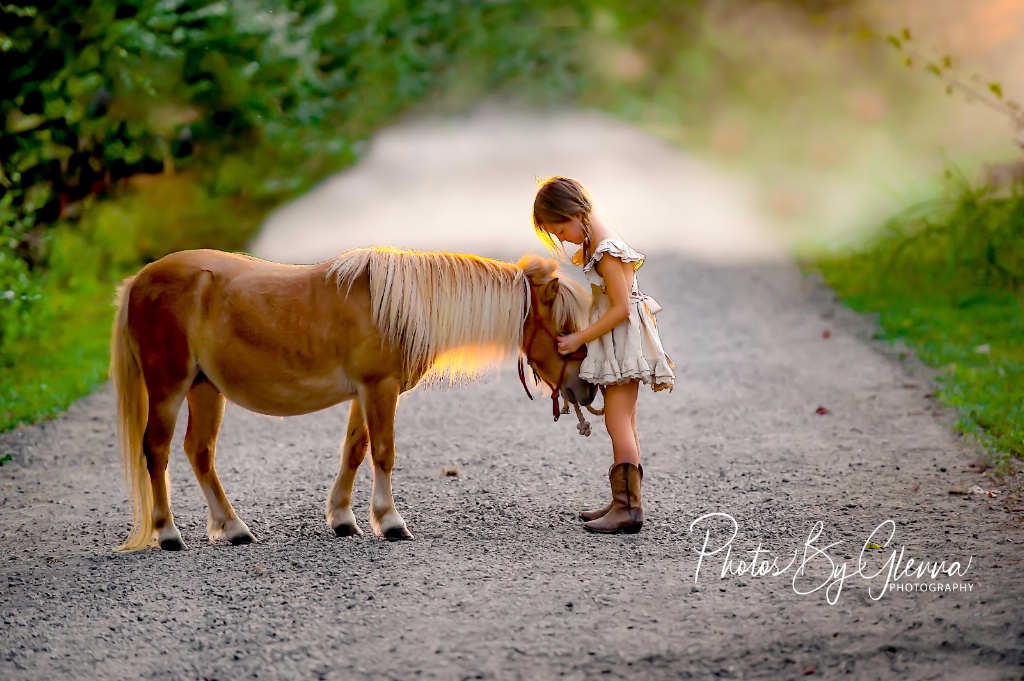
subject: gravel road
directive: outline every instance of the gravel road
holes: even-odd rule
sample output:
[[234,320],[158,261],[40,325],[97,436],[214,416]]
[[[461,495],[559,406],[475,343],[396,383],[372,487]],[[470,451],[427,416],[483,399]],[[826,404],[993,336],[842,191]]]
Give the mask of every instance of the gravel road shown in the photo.
[[[229,405],[218,449],[221,478],[236,509],[261,542],[251,546],[210,545],[205,537],[206,507],[183,452],[184,412],[177,430],[171,465],[174,511],[188,549],[181,553],[113,553],[128,531],[129,514],[115,447],[114,404],[109,387],[82,399],[58,420],[0,435],[0,449],[15,459],[0,469],[1,679],[105,678],[499,678],[794,678],[799,677],[1020,679],[1024,670],[1023,584],[1019,574],[1024,534],[996,497],[950,495],[948,488],[985,482],[966,467],[975,455],[949,432],[949,419],[927,397],[931,384],[870,340],[870,324],[832,303],[828,293],[786,265],[717,266],[653,253],[642,272],[645,289],[666,305],[658,320],[668,349],[680,366],[673,394],[643,392],[639,409],[647,525],[634,537],[585,534],[574,512],[605,500],[611,445],[598,423],[593,438],[580,438],[570,416],[552,424],[546,401],[528,401],[511,368],[465,388],[410,392],[399,405],[395,498],[416,540],[391,544],[373,537],[335,538],[322,513],[345,425],[345,406],[291,419],[265,418]],[[903,545],[903,560],[961,561],[959,575],[892,580],[885,593],[885,560]],[[861,545],[887,519],[896,525],[888,548],[868,553],[868,568],[855,575]],[[707,513],[729,514],[736,522],[730,575],[721,576],[726,551],[698,558],[708,530],[708,552],[725,544],[731,521],[724,515],[690,524]],[[778,559],[778,575],[734,574],[760,543],[759,561]],[[365,464],[354,493],[367,528],[370,480]],[[893,590],[917,583],[958,587],[957,591]],[[442,476],[441,466],[458,466],[458,477]],[[823,534],[805,547],[817,521]],[[831,578],[845,564],[846,582]]]

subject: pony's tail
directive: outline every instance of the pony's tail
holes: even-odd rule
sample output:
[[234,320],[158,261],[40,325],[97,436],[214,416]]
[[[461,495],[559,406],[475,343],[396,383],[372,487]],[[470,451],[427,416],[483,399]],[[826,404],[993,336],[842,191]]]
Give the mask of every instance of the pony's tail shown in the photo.
[[118,418],[118,442],[127,486],[128,498],[132,505],[133,521],[130,534],[123,544],[117,547],[117,551],[134,551],[146,548],[152,544],[154,534],[152,489],[143,447],[143,440],[148,418],[148,396],[138,355],[129,334],[128,323],[128,299],[134,277],[125,280],[118,289],[116,305],[117,309],[112,330],[110,376],[116,391]]

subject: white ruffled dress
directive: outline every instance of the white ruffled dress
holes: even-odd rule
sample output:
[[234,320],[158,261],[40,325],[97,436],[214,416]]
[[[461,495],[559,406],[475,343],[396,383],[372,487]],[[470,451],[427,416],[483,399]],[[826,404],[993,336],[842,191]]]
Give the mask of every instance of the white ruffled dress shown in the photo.
[[[640,292],[634,274],[630,296],[630,317],[607,333],[587,344],[587,356],[581,365],[579,375],[586,381],[601,385],[615,384],[638,380],[650,385],[656,391],[674,386],[675,376],[672,369],[676,366],[664,350],[657,328],[654,314],[661,309],[654,300]],[[590,323],[597,321],[611,306],[603,278],[597,270],[596,264],[606,253],[626,263],[633,263],[634,272],[642,266],[645,256],[630,247],[621,239],[604,239],[598,243],[590,259],[583,267],[584,274],[592,286],[592,306],[590,312]]]

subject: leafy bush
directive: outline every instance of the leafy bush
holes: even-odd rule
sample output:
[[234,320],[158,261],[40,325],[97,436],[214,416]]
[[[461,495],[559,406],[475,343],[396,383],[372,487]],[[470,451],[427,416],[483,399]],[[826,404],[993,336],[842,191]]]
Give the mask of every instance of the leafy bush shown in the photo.
[[1024,293],[1024,196],[993,197],[989,187],[973,188],[962,176],[950,174],[955,186],[947,197],[913,207],[891,221],[872,248],[884,258],[887,272],[899,272],[900,279],[956,296],[976,291],[991,292]]
[[[0,364],[0,429],[64,406],[102,380],[104,324],[109,324],[109,291],[120,276],[173,250],[198,247],[242,249],[270,207],[302,191],[325,174],[354,162],[363,139],[424,97],[450,87],[455,79],[472,78],[474,95],[531,82],[531,91],[556,97],[573,91],[572,34],[554,36],[543,26],[544,5],[523,2],[484,3],[461,0],[225,0],[43,1],[22,5],[0,4]],[[80,325],[69,324],[69,314],[82,316]]]

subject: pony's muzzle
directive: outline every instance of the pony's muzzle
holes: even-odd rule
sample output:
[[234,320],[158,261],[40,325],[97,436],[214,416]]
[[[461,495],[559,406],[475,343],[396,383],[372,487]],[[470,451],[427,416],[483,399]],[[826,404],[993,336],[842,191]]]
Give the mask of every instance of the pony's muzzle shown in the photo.
[[566,382],[560,392],[561,397],[567,401],[582,406],[588,406],[595,400],[598,389],[596,385],[587,382],[581,379],[577,378]]

